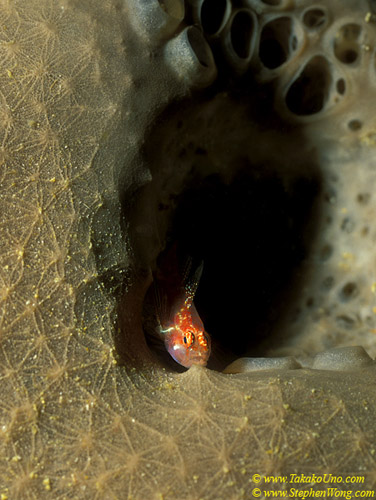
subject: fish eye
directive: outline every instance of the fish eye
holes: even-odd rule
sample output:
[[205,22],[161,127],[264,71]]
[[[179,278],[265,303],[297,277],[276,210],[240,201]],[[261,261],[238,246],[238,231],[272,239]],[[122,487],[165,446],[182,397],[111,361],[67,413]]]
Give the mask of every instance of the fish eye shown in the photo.
[[183,340],[186,345],[189,346],[193,343],[195,338],[193,333],[194,332],[188,331],[184,336]]

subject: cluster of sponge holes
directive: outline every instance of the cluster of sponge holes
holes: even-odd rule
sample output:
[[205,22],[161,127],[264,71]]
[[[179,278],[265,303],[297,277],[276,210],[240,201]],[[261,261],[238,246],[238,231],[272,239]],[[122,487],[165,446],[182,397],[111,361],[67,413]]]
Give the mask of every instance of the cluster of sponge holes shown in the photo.
[[[151,41],[158,39],[164,44],[165,61],[177,75],[180,81],[185,81],[190,88],[204,88],[212,84],[217,76],[217,67],[225,63],[225,73],[241,75],[250,70],[260,83],[275,81],[276,107],[283,116],[299,122],[312,122],[347,100],[354,80],[358,79],[357,70],[370,62],[374,71],[376,64],[376,56],[369,48],[367,53],[367,17],[357,21],[348,17],[340,20],[334,18],[327,5],[319,3],[293,11],[293,0],[146,0],[136,3],[137,16]],[[358,116],[348,116],[345,125],[348,131],[356,133],[364,126]]]
[[[275,14],[266,16],[261,28],[258,49],[258,54],[261,65],[260,78],[264,80],[279,78],[277,89],[277,102],[281,111],[302,119],[319,113],[328,106],[330,100],[334,105],[346,92],[346,82],[340,73],[337,78],[333,78],[333,66],[322,51],[314,52],[305,56],[311,46],[315,44],[323,30],[328,26],[330,19],[326,7],[318,6],[309,6],[298,15]],[[332,91],[333,87],[335,89],[334,96]]]
[[[352,22],[348,20],[338,21],[332,25],[329,13],[326,7],[318,6],[313,6],[303,10],[298,21],[304,31],[305,41],[305,46],[299,55],[303,62],[289,81],[280,86],[277,98],[283,109],[301,121],[311,121],[327,113],[343,101],[347,94],[352,81],[357,78],[357,72],[361,64],[365,62],[366,45],[363,43],[364,31],[360,23]],[[348,119],[346,126],[349,131],[356,132],[362,128],[363,124],[356,116]],[[287,66],[290,62],[286,56],[279,61]],[[288,53],[282,44],[283,54]],[[285,72],[289,73],[288,69],[284,68]],[[282,30],[285,34],[287,30]]]
[[242,74],[249,68],[254,53],[255,47],[256,36],[258,29],[258,24],[256,15],[254,11],[246,5],[246,2],[240,3],[240,6],[230,0],[188,0],[188,14],[191,18],[193,23],[200,26],[204,35],[212,47],[214,52],[220,54],[220,57],[224,59],[229,67],[233,70],[235,74]]
[[[361,26],[356,23],[350,22],[343,25],[338,29],[333,45],[334,54],[339,63],[346,66],[349,71],[357,71],[362,62],[362,55],[367,52],[367,45],[362,42],[363,31]],[[347,127],[349,131],[356,132],[360,130],[363,125],[362,121],[357,118],[351,118],[347,123]]]
[[[316,5],[305,8],[298,14],[292,14],[287,8],[290,0],[245,0],[241,1],[229,0],[187,0],[187,19],[195,25],[199,26],[215,55],[225,60],[235,74],[243,74],[252,66],[256,71],[258,79],[262,83],[276,79],[280,79],[277,97],[281,103],[280,108],[301,120],[326,111],[341,101],[346,92],[346,79],[324,51],[313,50],[307,51],[307,47],[312,48],[321,34],[330,24],[330,15],[326,6]],[[336,58],[342,63],[347,64],[355,61],[357,52],[355,46],[360,34],[355,25],[346,25],[341,27],[332,49]],[[352,119],[349,129],[354,131],[360,124]]]

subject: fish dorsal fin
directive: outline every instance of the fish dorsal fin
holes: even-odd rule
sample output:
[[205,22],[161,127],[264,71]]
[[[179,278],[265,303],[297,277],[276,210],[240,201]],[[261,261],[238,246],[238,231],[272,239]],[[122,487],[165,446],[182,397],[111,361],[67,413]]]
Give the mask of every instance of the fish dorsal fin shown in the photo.
[[192,258],[188,257],[181,275],[171,289],[170,283],[158,280],[154,280],[153,288],[154,294],[154,301],[156,317],[160,333],[164,333],[170,327],[177,312],[191,308],[199,284],[203,269],[203,261],[197,267],[193,268],[192,263]]
[[201,261],[197,268],[192,271],[192,259],[190,256],[187,260],[185,271],[183,275],[183,286],[186,297],[185,299],[185,303],[188,308],[192,305],[197,289],[199,285],[203,270],[203,261]]
[[188,281],[191,273],[192,267],[192,257],[188,256],[185,260],[181,275],[182,276],[181,280],[183,288],[184,287],[186,282]]

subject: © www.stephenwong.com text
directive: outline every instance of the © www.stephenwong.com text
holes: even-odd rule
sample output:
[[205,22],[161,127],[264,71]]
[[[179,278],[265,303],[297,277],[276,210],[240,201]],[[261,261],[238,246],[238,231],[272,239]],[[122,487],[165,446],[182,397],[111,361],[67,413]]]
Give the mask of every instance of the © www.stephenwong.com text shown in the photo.
[[376,498],[376,494],[374,490],[366,490],[361,487],[364,485],[365,480],[364,476],[356,475],[346,476],[336,475],[329,473],[319,474],[299,474],[293,473],[285,476],[263,476],[259,474],[253,474],[250,482],[261,487],[254,487],[251,492],[251,498],[296,498],[300,499],[311,498],[343,498],[348,500],[355,498]]

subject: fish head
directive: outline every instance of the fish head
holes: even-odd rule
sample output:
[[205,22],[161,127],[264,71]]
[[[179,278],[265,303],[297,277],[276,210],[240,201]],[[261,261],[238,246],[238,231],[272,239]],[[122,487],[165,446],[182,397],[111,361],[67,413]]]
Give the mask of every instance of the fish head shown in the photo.
[[187,368],[188,368],[195,364],[197,365],[206,366],[211,350],[211,344],[210,337],[204,329],[197,329],[192,326],[184,330],[177,327],[173,328],[165,336],[165,345],[168,352],[176,362]]

